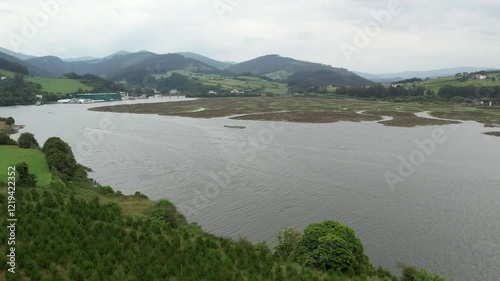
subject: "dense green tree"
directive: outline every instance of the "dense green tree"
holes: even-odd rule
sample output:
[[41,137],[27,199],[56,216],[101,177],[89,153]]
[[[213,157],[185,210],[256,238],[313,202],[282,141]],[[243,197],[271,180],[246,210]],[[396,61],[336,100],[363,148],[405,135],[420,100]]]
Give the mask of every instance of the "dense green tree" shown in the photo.
[[24,149],[31,148],[38,148],[39,146],[39,145],[33,134],[29,133],[25,132],[27,133],[22,133],[18,139],[17,143],[20,148],[26,148]]
[[44,144],[42,150],[46,156],[47,163],[50,169],[57,171],[63,180],[69,180],[74,178],[77,174],[84,173],[83,168],[77,164],[72,151],[70,147],[67,143],[56,137],[50,137]]
[[29,165],[25,162],[24,161],[19,163],[15,165],[16,171],[16,186],[21,187],[35,187],[36,185],[37,180],[36,179],[36,175],[29,173]]
[[8,135],[3,132],[0,132],[0,145],[17,145],[17,142],[11,139]]
[[278,232],[276,237],[277,241],[274,247],[276,253],[280,255],[283,259],[287,259],[292,254],[296,247],[299,240],[300,240],[301,236],[300,232],[293,228],[285,228]]
[[7,126],[11,126],[15,124],[15,121],[13,117],[8,117],[6,120],[6,124]]
[[11,71],[17,73],[27,75],[29,74],[29,71],[27,67],[26,66],[16,62],[12,62],[3,58],[0,58],[0,69],[3,69]]
[[357,238],[353,229],[336,221],[327,220],[321,223],[313,223],[306,228],[301,238],[297,243],[296,249],[294,253],[294,259],[299,263],[317,268],[338,270],[343,272],[354,271],[358,273],[371,270],[371,266],[367,257],[363,252],[364,250],[360,240]]

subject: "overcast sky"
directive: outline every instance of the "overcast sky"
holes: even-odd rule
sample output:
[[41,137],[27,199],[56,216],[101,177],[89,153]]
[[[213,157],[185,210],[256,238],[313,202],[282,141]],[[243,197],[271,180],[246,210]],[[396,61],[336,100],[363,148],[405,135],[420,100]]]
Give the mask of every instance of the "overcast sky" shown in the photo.
[[[395,72],[409,70],[426,70],[460,66],[500,67],[500,5],[498,0],[326,0],[162,0],[111,0],[107,1],[47,0],[9,0],[0,2],[0,46],[31,55],[54,55],[65,58],[87,56],[102,57],[121,50],[135,51],[146,50],[161,53],[191,51],[220,60],[240,62],[267,54],[277,54],[303,60],[323,63],[352,70],[374,73]],[[42,7],[40,3],[49,3],[49,9]]]

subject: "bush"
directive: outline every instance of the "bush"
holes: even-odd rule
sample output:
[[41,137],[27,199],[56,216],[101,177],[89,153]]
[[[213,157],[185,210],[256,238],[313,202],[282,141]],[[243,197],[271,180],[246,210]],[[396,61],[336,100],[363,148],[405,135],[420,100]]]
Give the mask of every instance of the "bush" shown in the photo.
[[114,194],[114,189],[113,191],[112,187],[108,186],[99,186],[97,187],[99,194],[104,195],[110,195]]
[[5,122],[6,122],[7,127],[8,126],[11,126],[15,124],[15,122],[14,118],[10,117],[8,117]]
[[82,166],[78,165],[74,157],[72,150],[68,144],[57,137],[50,137],[45,143],[42,150],[46,157],[47,163],[52,172],[64,180],[69,180],[73,179],[78,176],[86,176],[86,172],[83,170]]
[[187,222],[185,218],[182,214],[178,212],[176,208],[170,201],[166,200],[161,200],[152,207],[146,210],[146,214],[156,220],[169,224],[171,227],[176,228],[180,224],[186,224]]
[[277,242],[274,248],[277,254],[281,256],[283,259],[287,259],[292,254],[295,249],[298,242],[301,236],[300,232],[295,229],[291,228],[286,228],[279,231],[276,237],[277,238]]
[[16,170],[16,185],[20,187],[35,187],[36,185],[37,180],[36,179],[36,175],[29,173],[29,165],[25,162],[20,162],[15,166]]
[[39,146],[39,145],[33,134],[29,133],[22,133],[18,139],[18,146],[21,148],[26,148],[24,149],[31,148],[38,148]]
[[402,268],[402,276],[401,281],[446,281],[448,280],[436,274],[430,273],[423,269],[419,270],[412,266],[403,265],[399,265],[400,268]]
[[136,191],[134,195],[134,197],[146,200],[149,199],[148,196],[145,195],[138,191]]
[[345,225],[335,221],[328,220],[322,223],[315,223],[308,226],[305,230],[303,235],[297,244],[294,255],[294,259],[298,262],[307,266],[328,270],[340,271],[345,273],[351,271],[358,273],[371,269],[371,265],[367,257],[363,252],[364,250],[360,240],[356,236],[354,230]]
[[13,140],[6,134],[2,132],[0,132],[0,145],[17,145],[17,142]]

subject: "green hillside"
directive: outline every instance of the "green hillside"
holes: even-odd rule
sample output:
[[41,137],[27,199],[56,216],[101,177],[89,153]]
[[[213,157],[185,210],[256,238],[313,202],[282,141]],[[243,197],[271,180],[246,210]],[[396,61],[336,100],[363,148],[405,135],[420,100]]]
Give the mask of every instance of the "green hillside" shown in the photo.
[[6,77],[10,79],[14,78],[15,74],[16,73],[7,70],[1,69],[0,70],[0,76],[2,76]]
[[249,92],[256,91],[260,91],[264,94],[268,93],[273,94],[283,95],[287,94],[288,88],[286,84],[275,82],[268,81],[258,77],[248,76],[226,77],[216,77],[210,76],[210,78],[200,79],[204,85],[215,86],[220,86],[226,90],[231,90],[235,89]]
[[171,77],[173,73],[180,74],[190,78],[193,82],[200,82],[203,86],[214,87],[220,87],[222,91],[231,91],[235,89],[241,92],[253,92],[258,91],[263,94],[268,94],[283,95],[287,94],[288,88],[287,84],[267,80],[256,76],[240,76],[228,77],[212,74],[206,74],[206,75],[197,73],[187,70],[173,70],[175,71],[170,71],[163,74],[159,74],[153,75],[156,79],[167,78]]
[[465,81],[462,81],[453,76],[447,77],[442,77],[425,81],[413,83],[402,83],[403,86],[410,87],[414,84],[417,86],[424,86],[427,90],[431,90],[437,93],[443,86],[448,85],[457,87],[461,87],[472,86],[479,87],[500,86],[500,72],[493,73],[487,74],[488,79],[482,80],[469,79]]
[[22,149],[16,146],[0,146],[0,159],[3,159],[0,163],[0,171],[3,171],[0,174],[0,182],[7,183],[7,173],[4,171],[7,171],[8,167],[14,166],[18,163],[24,161],[28,163],[29,165],[30,172],[35,174],[37,176],[38,184],[41,186],[45,186],[49,184],[51,180],[51,175],[48,168],[47,164],[45,160],[45,155],[41,151],[33,149]]
[[50,78],[30,77],[26,77],[27,81],[40,84],[42,88],[42,91],[50,93],[75,93],[80,89],[84,91],[91,91],[93,88],[84,84],[79,81],[74,79],[60,78]]
[[[78,80],[74,79],[60,78],[49,78],[37,77],[25,76],[25,81],[36,83],[41,85],[41,91],[49,93],[72,93],[77,92],[80,88],[84,91],[91,91],[93,88],[84,84]],[[16,73],[2,69],[0,69],[0,76],[4,76],[10,79],[13,79]]]

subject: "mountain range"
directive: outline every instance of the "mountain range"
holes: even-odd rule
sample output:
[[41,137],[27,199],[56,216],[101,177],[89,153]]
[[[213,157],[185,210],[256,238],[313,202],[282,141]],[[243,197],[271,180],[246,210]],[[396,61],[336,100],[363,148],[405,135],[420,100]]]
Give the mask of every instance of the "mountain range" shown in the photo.
[[350,71],[346,69],[319,63],[308,62],[280,56],[275,54],[262,56],[251,60],[239,63],[222,62],[191,52],[185,52],[165,54],[158,54],[147,51],[132,52],[120,51],[111,55],[101,58],[88,57],[68,58],[63,59],[55,56],[45,56],[37,57],[16,52],[0,47],[0,58],[26,66],[31,75],[43,77],[60,77],[67,73],[74,72],[78,74],[94,74],[113,81],[124,81],[131,85],[140,84],[143,80],[156,75],[163,75],[170,71],[180,70],[203,74],[212,74],[224,76],[232,76],[246,74],[264,76],[269,79],[303,87],[334,85],[335,86],[361,86],[370,85],[374,82],[387,82],[416,77],[422,78],[454,75],[459,72],[472,72],[482,70],[482,68],[465,67],[426,71],[411,71],[399,73],[377,74],[372,74]]

